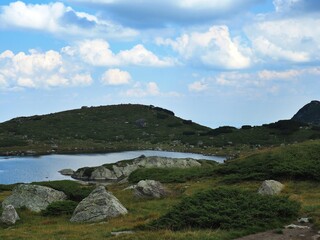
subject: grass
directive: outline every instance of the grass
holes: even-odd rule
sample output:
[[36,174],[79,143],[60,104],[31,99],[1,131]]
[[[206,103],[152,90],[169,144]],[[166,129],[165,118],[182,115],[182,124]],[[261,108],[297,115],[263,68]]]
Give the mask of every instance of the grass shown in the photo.
[[250,156],[228,162],[224,165],[217,169],[217,173],[223,175],[225,181],[233,182],[245,180],[263,180],[267,179],[284,180],[311,180],[320,181],[320,141],[310,141],[303,143],[280,147],[261,153],[254,154]]

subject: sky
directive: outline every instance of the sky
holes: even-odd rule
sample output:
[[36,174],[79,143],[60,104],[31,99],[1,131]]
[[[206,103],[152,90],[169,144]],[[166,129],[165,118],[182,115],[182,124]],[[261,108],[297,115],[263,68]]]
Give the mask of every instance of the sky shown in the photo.
[[178,116],[213,128],[226,125],[240,127],[244,125],[259,125],[285,119],[290,119],[301,107],[311,101],[320,100],[320,0],[152,0],[71,0],[51,1],[43,0],[17,1],[1,0],[0,5],[0,123],[19,116],[40,115],[88,106],[95,106],[128,103],[135,103],[158,106],[172,110]]

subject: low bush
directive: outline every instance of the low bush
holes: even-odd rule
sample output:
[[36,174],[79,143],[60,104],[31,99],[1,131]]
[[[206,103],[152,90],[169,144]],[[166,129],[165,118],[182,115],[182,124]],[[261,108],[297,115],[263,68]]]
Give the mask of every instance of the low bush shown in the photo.
[[280,227],[284,224],[297,217],[300,206],[297,202],[290,200],[286,197],[272,196],[263,196],[253,192],[234,189],[228,189],[220,188],[218,189],[201,192],[190,197],[187,197],[181,201],[181,203],[175,206],[165,215],[147,225],[146,229],[168,229],[173,230],[196,229],[214,229],[257,231]]
[[59,181],[38,182],[33,183],[33,184],[50,187],[57,190],[64,192],[67,195],[68,199],[78,202],[79,202],[86,197],[93,191],[94,187],[83,186],[79,183],[74,181],[68,180],[63,180]]
[[314,141],[295,145],[277,148],[264,153],[255,154],[242,159],[238,159],[227,162],[217,169],[217,173],[224,175],[225,182],[226,181],[232,182],[242,180],[263,180],[267,179],[284,180],[313,180],[320,181],[320,142]]
[[74,211],[78,204],[77,202],[69,200],[64,200],[66,201],[62,201],[52,202],[52,203],[48,205],[46,209],[42,211],[42,215],[47,216],[52,216],[67,215],[71,215]]

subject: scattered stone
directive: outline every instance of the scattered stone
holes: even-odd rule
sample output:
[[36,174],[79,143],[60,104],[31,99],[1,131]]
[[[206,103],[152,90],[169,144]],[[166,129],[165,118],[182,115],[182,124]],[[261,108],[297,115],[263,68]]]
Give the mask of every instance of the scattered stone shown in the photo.
[[91,192],[89,196],[82,200],[76,208],[70,221],[73,222],[96,222],[126,214],[129,212],[127,210],[112,193],[106,191],[105,186],[99,186]]
[[293,224],[291,224],[284,227],[287,229],[310,229],[310,227],[308,226],[299,225]]
[[1,222],[8,225],[14,225],[18,219],[19,221],[20,219],[14,207],[15,206],[10,205],[6,205],[4,209],[1,216],[0,221]]
[[299,218],[298,221],[300,223],[309,223],[309,218]]
[[66,176],[70,176],[74,174],[75,171],[71,169],[63,169],[59,171],[59,173]]
[[24,206],[30,210],[35,212],[39,212],[45,209],[51,203],[56,201],[65,200],[67,197],[63,192],[55,190],[51,188],[42,186],[26,184],[20,184],[13,189],[12,195],[6,198],[2,203],[2,207],[4,208],[8,205],[13,205],[16,209]]
[[258,191],[259,194],[264,195],[276,195],[280,193],[284,187],[284,185],[277,181],[273,180],[265,180],[260,187]]
[[157,181],[151,180],[142,180],[138,182],[134,189],[134,194],[136,197],[143,198],[161,198],[166,196],[167,194],[167,192],[161,183]]
[[120,231],[118,232],[111,232],[111,235],[116,236],[122,235],[125,234],[132,234],[135,232],[133,231]]

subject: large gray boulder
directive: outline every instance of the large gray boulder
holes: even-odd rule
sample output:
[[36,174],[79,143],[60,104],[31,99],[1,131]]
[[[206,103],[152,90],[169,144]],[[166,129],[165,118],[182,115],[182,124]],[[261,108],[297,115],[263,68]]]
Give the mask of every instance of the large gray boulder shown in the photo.
[[134,190],[134,194],[136,197],[143,198],[161,198],[166,196],[167,195],[167,191],[166,190],[160,182],[152,180],[141,180],[135,185]]
[[265,180],[260,187],[258,191],[259,194],[264,195],[276,195],[280,193],[284,187],[284,185],[277,181],[273,180]]
[[65,200],[67,197],[63,192],[55,190],[51,188],[42,186],[26,184],[20,184],[13,189],[12,195],[6,198],[2,203],[2,207],[4,208],[8,205],[13,205],[16,209],[24,206],[30,210],[35,212],[39,212],[45,209],[51,203],[56,201]]
[[1,216],[0,221],[1,222],[8,225],[14,225],[18,219],[19,221],[20,219],[14,207],[15,206],[10,205],[6,205],[4,209]]
[[89,196],[82,200],[76,208],[70,221],[73,222],[97,222],[102,220],[111,218],[127,214],[128,212],[127,210],[112,193],[106,191],[105,186],[100,186],[91,192]]
[[198,161],[193,159],[187,158],[181,159],[162,157],[157,157],[155,156],[149,157],[142,156],[131,160],[121,161],[114,164],[107,166],[102,165],[102,166],[90,168],[81,168],[76,171],[72,176],[73,178],[83,180],[88,180],[97,181],[101,180],[122,181],[128,177],[132,172],[140,168],[181,168],[200,167],[201,165]]

